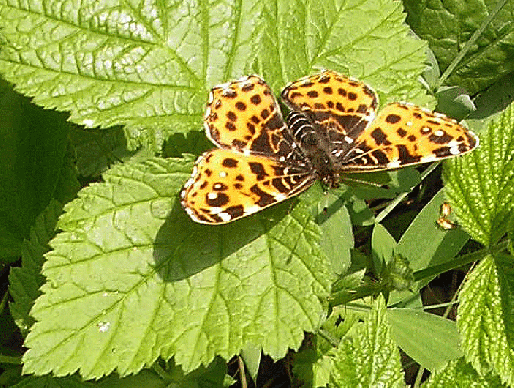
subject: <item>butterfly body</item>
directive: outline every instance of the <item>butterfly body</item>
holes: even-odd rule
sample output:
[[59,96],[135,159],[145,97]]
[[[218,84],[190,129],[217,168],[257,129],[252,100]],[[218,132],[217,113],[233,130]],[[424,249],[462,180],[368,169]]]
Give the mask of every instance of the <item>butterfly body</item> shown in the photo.
[[329,187],[338,186],[340,174],[391,169],[438,160],[466,153],[477,146],[478,140],[474,134],[447,117],[406,103],[390,103],[376,116],[378,98],[375,92],[365,84],[332,71],[326,71],[319,74],[303,78],[287,85],[280,95],[291,111],[286,124],[269,86],[259,76],[248,76],[234,82],[217,86],[212,89],[204,118],[206,134],[218,148],[208,151],[197,160],[192,176],[185,184],[181,194],[182,205],[193,220],[207,224],[223,224],[253,213],[303,192],[318,179]]
[[288,118],[288,127],[293,136],[295,143],[297,144],[302,155],[302,159],[308,162],[310,173],[330,187],[337,187],[338,183],[338,168],[336,167],[337,161],[334,157],[331,151],[331,143],[326,131],[315,123],[304,113],[292,111]]

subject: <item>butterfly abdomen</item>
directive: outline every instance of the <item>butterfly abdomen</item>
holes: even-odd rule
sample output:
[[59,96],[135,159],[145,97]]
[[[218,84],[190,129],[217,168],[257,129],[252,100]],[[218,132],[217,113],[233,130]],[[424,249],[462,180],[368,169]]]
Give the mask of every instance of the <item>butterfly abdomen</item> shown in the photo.
[[292,111],[288,118],[288,127],[293,137],[299,146],[306,160],[310,161],[313,169],[316,173],[317,177],[324,182],[330,182],[329,185],[334,187],[336,171],[334,163],[330,155],[330,141],[325,130],[324,132],[309,116],[308,112],[302,112]]

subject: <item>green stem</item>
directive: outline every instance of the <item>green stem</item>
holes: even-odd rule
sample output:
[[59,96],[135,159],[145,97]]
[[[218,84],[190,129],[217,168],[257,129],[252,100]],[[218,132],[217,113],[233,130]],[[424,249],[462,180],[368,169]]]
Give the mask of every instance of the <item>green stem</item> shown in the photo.
[[20,365],[22,364],[21,357],[19,356],[10,356],[0,355],[0,364],[9,364]]
[[438,275],[438,274],[446,272],[453,269],[458,268],[471,263],[479,260],[483,258],[488,253],[492,254],[503,251],[508,248],[509,240],[505,240],[498,243],[496,246],[482,249],[456,258],[448,262],[421,270],[414,273],[414,277],[415,281],[419,281],[426,278]]

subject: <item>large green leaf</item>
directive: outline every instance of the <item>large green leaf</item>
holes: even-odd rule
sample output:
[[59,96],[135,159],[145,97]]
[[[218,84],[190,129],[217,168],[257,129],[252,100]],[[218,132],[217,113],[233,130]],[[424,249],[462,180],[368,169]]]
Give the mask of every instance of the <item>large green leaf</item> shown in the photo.
[[211,2],[173,1],[121,2],[114,0],[101,1],[88,0],[77,3],[63,0],[58,2],[37,0],[22,3],[0,2],[0,27],[5,44],[0,55],[0,70],[8,80],[16,84],[18,91],[34,97],[34,101],[42,106],[70,111],[72,121],[91,127],[124,124],[131,147],[138,143],[153,144],[158,150],[169,133],[183,132],[200,127],[203,106],[208,90],[213,84],[245,73],[255,54],[253,48],[263,4],[255,0]]
[[25,371],[40,374],[52,371],[59,376],[79,370],[84,376],[99,377],[115,369],[122,375],[132,373],[162,357],[175,359],[186,371],[210,363],[217,354],[227,359],[236,354],[248,343],[254,343],[275,358],[283,357],[289,348],[299,348],[305,330],[312,331],[318,327],[324,310],[321,300],[327,297],[331,278],[328,261],[318,247],[320,233],[305,205],[296,206],[287,216],[288,206],[281,206],[282,218],[279,222],[270,221],[267,213],[225,226],[213,227],[193,223],[182,210],[175,194],[191,168],[191,162],[154,160],[141,164],[124,163],[104,175],[105,183],[93,185],[82,191],[78,199],[68,204],[58,226],[63,231],[52,241],[43,272],[48,280],[32,311],[36,322],[26,341]]
[[405,17],[401,8],[401,3],[387,0],[313,1],[287,1],[265,2],[263,30],[256,70],[269,80],[276,91],[286,83],[311,73],[315,69],[325,68],[336,70],[351,75],[369,83],[377,90],[384,103],[398,100],[415,101],[420,104],[425,104],[429,101],[417,79],[424,67],[425,47],[424,42],[408,37],[409,31],[403,22]]

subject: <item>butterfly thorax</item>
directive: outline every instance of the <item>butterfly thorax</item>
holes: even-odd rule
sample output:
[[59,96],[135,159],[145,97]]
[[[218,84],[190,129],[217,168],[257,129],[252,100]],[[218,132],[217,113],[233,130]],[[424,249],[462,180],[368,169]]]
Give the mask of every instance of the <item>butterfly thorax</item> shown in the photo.
[[309,161],[313,170],[318,178],[325,184],[330,187],[337,187],[339,178],[338,170],[336,167],[337,161],[331,157],[331,153],[330,140],[324,131],[315,123],[310,119],[307,113],[299,112],[292,112],[288,118],[288,126],[305,159]]

